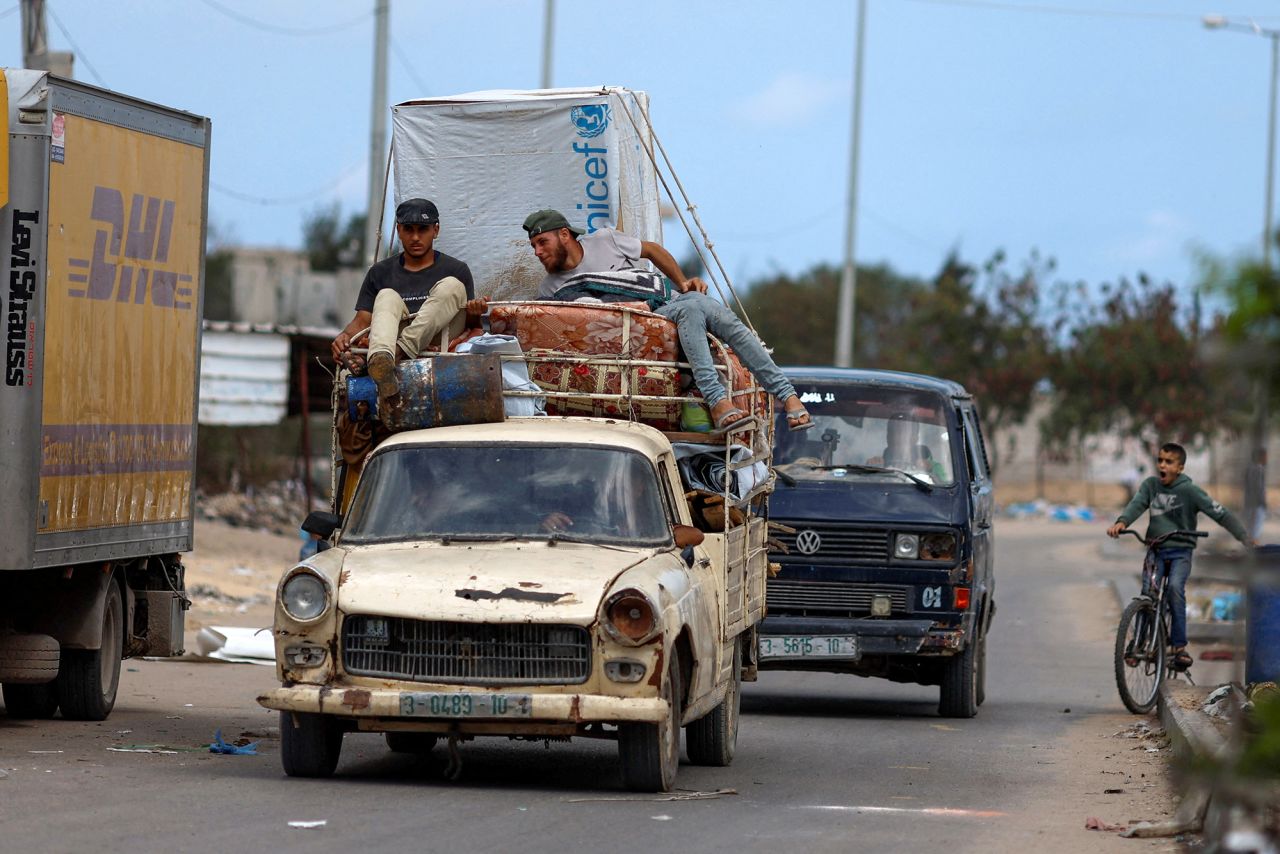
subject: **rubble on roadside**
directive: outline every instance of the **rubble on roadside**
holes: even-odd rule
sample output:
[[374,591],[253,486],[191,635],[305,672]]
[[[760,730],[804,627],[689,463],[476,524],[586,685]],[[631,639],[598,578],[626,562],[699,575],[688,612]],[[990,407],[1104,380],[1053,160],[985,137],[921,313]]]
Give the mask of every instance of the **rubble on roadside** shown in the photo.
[[[265,530],[281,534],[295,534],[307,512],[305,495],[302,483],[297,480],[284,480],[257,486],[247,486],[242,491],[209,495],[198,489],[196,495],[197,518],[221,521],[234,526]],[[313,492],[311,510],[328,509],[327,498]]]

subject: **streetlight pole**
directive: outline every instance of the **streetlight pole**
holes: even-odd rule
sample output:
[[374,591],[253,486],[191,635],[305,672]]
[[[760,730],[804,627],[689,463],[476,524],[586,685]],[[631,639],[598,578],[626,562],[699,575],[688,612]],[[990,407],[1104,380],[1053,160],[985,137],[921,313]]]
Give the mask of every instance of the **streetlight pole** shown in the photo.
[[1271,42],[1271,68],[1268,107],[1265,200],[1262,240],[1263,258],[1266,269],[1270,270],[1272,248],[1275,238],[1273,231],[1273,214],[1277,81],[1280,76],[1280,30],[1263,28],[1251,19],[1248,24],[1234,22],[1221,15],[1207,15],[1201,20],[1207,29],[1225,29],[1246,32],[1268,38]]
[[835,364],[839,367],[852,367],[854,358],[856,293],[857,276],[855,252],[857,219],[857,188],[860,134],[861,99],[866,0],[858,0],[858,6],[855,43],[855,66],[854,73],[849,187],[843,271],[839,290],[835,352]]
[[545,0],[544,17],[542,61],[540,85],[542,89],[552,88],[553,39],[554,35],[554,0]]
[[[1264,221],[1262,240],[1264,270],[1269,279],[1273,274],[1271,259],[1275,237],[1273,223],[1274,176],[1277,92],[1280,75],[1280,30],[1264,28],[1251,19],[1247,24],[1234,22],[1221,15],[1206,15],[1202,20],[1205,27],[1211,29],[1226,29],[1247,32],[1268,38],[1271,43],[1271,69],[1269,90]],[[1255,380],[1254,390],[1255,404],[1255,415],[1253,429],[1253,445],[1250,463],[1257,459],[1266,446],[1268,427],[1270,368],[1264,364],[1261,377]],[[1265,491],[1265,469],[1263,475]],[[1247,513],[1253,508],[1245,508]]]

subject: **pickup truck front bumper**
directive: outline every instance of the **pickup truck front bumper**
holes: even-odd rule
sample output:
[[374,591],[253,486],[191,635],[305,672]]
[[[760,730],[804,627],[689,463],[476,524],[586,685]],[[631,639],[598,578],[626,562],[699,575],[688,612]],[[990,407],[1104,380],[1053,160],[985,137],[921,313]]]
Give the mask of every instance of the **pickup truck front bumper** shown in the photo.
[[514,687],[491,691],[481,688],[461,688],[457,686],[418,686],[419,690],[438,692],[517,694],[529,694],[531,707],[528,717],[464,717],[403,715],[401,694],[408,693],[397,689],[380,689],[295,684],[270,690],[257,697],[259,704],[267,708],[285,711],[323,714],[362,719],[397,719],[405,723],[460,723],[481,722],[491,725],[497,723],[519,730],[532,723],[555,723],[574,724],[598,722],[637,722],[660,723],[669,715],[669,703],[661,698],[627,698],[587,694],[541,694]]

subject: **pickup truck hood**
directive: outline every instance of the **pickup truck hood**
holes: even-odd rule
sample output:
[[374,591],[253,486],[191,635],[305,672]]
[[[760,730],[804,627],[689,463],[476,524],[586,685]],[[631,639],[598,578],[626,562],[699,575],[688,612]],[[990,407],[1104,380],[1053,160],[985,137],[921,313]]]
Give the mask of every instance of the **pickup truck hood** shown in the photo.
[[423,542],[411,544],[375,545],[352,548],[346,555],[338,580],[338,608],[346,614],[361,613],[434,620],[572,623],[587,626],[595,621],[601,599],[619,574],[655,554],[652,549],[623,549],[562,542],[552,546],[542,542],[500,543],[454,543]]

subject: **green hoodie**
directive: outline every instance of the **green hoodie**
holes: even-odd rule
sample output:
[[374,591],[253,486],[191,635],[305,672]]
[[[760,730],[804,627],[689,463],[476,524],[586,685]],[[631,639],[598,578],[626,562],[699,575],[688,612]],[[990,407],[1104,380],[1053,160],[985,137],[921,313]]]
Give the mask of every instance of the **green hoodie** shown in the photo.
[[[1124,509],[1117,520],[1129,527],[1144,511],[1151,510],[1146,537],[1150,540],[1176,530],[1196,530],[1196,513],[1203,513],[1225,528],[1243,544],[1249,541],[1242,523],[1229,511],[1213,499],[1183,473],[1177,477],[1169,487],[1164,486],[1158,477],[1152,476],[1144,480],[1135,496]],[[1194,538],[1172,537],[1163,547],[1185,547],[1194,549],[1198,540]]]

